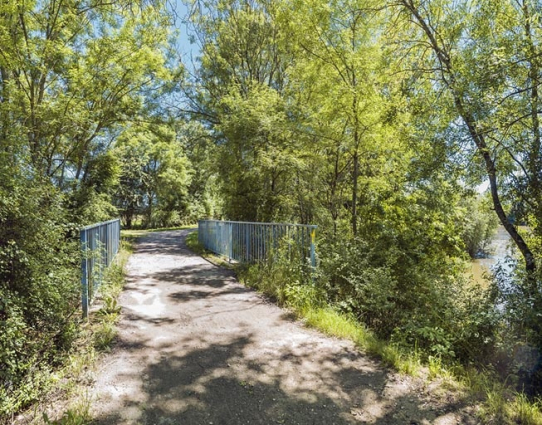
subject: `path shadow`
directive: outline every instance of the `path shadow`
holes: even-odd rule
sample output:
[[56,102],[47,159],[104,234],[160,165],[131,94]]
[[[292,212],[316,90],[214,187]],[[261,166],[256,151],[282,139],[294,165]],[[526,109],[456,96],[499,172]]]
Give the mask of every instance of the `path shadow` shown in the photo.
[[[398,425],[433,424],[446,417],[447,411],[457,409],[457,400],[439,405],[437,410],[423,394],[413,394],[412,390],[396,383],[397,376],[377,366],[358,352],[330,341],[323,342],[321,337],[288,339],[288,329],[293,328],[295,316],[286,311],[258,310],[258,314],[268,314],[273,319],[266,322],[284,326],[285,342],[279,338],[267,340],[247,317],[237,317],[241,311],[258,307],[258,298],[253,291],[236,284],[231,272],[206,263],[177,267],[138,277],[166,284],[169,310],[166,317],[150,317],[127,310],[123,320],[124,331],[118,339],[116,349],[128,352],[146,351],[149,362],[140,367],[129,368],[125,375],[138,371],[138,376],[129,376],[137,382],[137,396],[127,395],[110,410],[95,419],[94,424],[123,424],[238,425],[245,424],[338,425],[353,424]],[[196,255],[185,249],[182,240],[187,230],[150,236],[139,246],[138,251],[160,255]],[[147,325],[152,331],[140,337],[137,330]],[[138,289],[135,279],[130,285],[133,291]],[[230,330],[224,324],[237,321]],[[470,419],[466,418],[462,423],[468,424]],[[223,313],[235,313],[227,317]],[[258,323],[258,317],[250,316]],[[196,326],[185,329],[197,322]]]
[[192,265],[184,265],[179,267],[171,268],[167,270],[149,275],[153,279],[166,282],[177,283],[181,285],[187,284],[196,285],[204,285],[219,288],[225,286],[229,283],[235,281],[235,274],[232,270],[221,269],[208,263]]
[[[218,343],[209,343],[195,336],[191,341],[184,341],[194,347],[184,356],[171,354],[147,366],[141,378],[141,386],[144,391],[145,401],[140,403],[128,402],[121,408],[97,419],[95,424],[183,424],[188,425],[213,424],[255,424],[340,425],[362,423],[379,425],[400,424],[433,424],[439,416],[444,417],[453,406],[444,406],[438,411],[433,410],[412,395],[400,395],[385,401],[380,395],[388,383],[389,375],[380,369],[360,370],[350,366],[352,358],[361,354],[348,352],[318,356],[314,371],[303,377],[303,382],[292,383],[287,372],[292,367],[298,367],[308,359],[291,349],[284,349],[278,358],[272,355],[256,358],[247,358],[246,351],[255,341],[254,336],[250,333],[241,337],[233,337],[227,341]],[[337,394],[342,395],[337,402]]]
[[210,298],[214,298],[231,295],[237,295],[242,294],[251,293],[252,291],[248,289],[240,287],[226,287],[228,288],[218,291],[188,290],[176,292],[169,295],[169,299],[170,298],[179,302],[189,302],[195,300],[200,300]]

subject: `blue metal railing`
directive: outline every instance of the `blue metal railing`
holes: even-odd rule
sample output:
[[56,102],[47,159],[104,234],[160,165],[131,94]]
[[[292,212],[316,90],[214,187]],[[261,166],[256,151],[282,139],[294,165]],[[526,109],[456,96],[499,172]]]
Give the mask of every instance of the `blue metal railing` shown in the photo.
[[92,301],[97,290],[102,281],[105,268],[109,266],[118,252],[120,245],[120,219],[117,219],[91,225],[80,229],[80,238],[82,254],[81,268],[82,302],[83,317],[87,318],[89,305]]
[[289,252],[299,255],[302,259],[309,258],[313,269],[316,265],[315,252],[315,239],[316,225],[307,225],[276,223],[264,223],[210,220],[199,220],[198,225],[198,240],[206,249],[226,257],[230,260],[235,260],[241,262],[251,262],[268,260],[271,251],[276,251],[282,244],[287,244]]

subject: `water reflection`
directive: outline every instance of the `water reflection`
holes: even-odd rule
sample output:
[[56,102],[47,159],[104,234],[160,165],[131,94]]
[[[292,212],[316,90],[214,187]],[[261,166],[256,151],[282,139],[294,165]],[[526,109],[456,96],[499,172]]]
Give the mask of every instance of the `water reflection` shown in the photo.
[[503,263],[506,257],[512,254],[512,242],[508,233],[503,226],[499,226],[489,248],[490,255],[487,257],[473,260],[471,264],[471,271],[474,281],[484,285],[489,284],[485,276],[489,272],[491,272],[493,266],[500,262]]

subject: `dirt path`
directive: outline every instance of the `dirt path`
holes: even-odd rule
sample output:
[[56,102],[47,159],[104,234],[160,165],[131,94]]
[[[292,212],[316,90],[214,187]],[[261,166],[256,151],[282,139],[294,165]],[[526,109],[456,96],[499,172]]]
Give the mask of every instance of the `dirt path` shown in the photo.
[[383,369],[378,364],[362,355],[348,342],[326,337],[294,320],[289,313],[238,283],[231,272],[212,265],[186,248],[184,240],[188,230],[151,233],[141,240],[129,262],[127,286],[120,299],[122,310],[118,340],[111,354],[104,358],[91,393],[95,398],[93,414],[98,424],[185,424],[189,425],[286,424],[320,424],[324,425],[360,423],[379,424],[440,424],[473,423],[468,417],[462,417],[451,404],[429,397],[422,386]]

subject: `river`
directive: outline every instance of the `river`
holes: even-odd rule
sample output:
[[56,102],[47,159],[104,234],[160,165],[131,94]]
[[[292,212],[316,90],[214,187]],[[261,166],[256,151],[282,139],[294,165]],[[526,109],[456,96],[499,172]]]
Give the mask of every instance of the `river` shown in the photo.
[[486,286],[489,282],[484,278],[484,274],[492,270],[490,269],[499,262],[504,260],[506,256],[511,254],[512,250],[511,243],[511,238],[503,226],[499,226],[490,246],[489,252],[492,253],[486,258],[477,259],[472,261],[470,273],[471,272],[475,281]]

